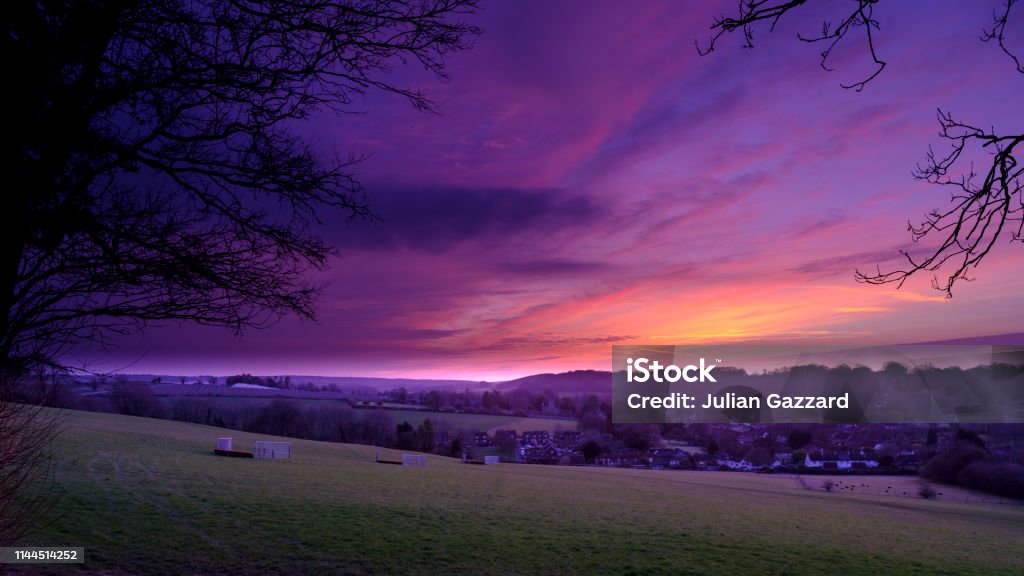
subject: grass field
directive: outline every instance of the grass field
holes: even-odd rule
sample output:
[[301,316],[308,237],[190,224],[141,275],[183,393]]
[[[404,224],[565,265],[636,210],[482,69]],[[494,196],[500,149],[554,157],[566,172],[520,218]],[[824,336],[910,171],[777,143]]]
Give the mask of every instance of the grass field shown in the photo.
[[[210,453],[216,437],[231,434],[238,449],[250,446],[257,436],[196,425],[95,413],[73,413],[57,447],[57,476],[64,493],[51,524],[25,544],[85,546],[88,563],[82,569],[104,574],[739,574],[1019,574],[1024,572],[1024,507],[803,491],[792,478],[743,474],[553,467],[522,465],[472,466],[432,455],[425,469],[374,464],[375,448],[294,440],[293,462],[217,458]],[[65,574],[76,571],[74,567],[56,566],[34,570]]]

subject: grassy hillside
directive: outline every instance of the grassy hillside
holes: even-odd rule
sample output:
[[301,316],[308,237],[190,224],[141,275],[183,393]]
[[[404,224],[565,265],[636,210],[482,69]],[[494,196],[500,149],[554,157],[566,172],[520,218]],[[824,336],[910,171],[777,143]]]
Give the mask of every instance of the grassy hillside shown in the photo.
[[[87,548],[87,570],[111,574],[448,574],[717,574],[721,573],[972,574],[1021,573],[1024,569],[1024,508],[1018,507],[804,491],[790,478],[741,474],[599,469],[518,465],[472,466],[432,455],[426,469],[374,464],[374,448],[295,440],[291,463],[220,458],[209,452],[217,436],[233,435],[237,447],[251,446],[256,436],[202,426],[95,413],[74,413],[57,447],[58,478],[65,494],[50,525],[30,539],[33,545],[75,545]],[[69,573],[68,566],[53,566],[53,573]]]

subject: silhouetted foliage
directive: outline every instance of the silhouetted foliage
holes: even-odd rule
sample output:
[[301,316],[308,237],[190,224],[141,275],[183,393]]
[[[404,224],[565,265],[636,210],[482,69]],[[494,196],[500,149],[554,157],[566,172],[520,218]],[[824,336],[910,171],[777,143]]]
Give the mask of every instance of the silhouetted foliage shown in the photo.
[[652,427],[648,425],[632,424],[621,424],[614,427],[615,435],[622,440],[626,448],[639,452],[644,452],[650,449],[654,443],[652,440]]
[[185,2],[150,0],[138,2],[32,2],[8,10],[2,43],[10,77],[18,79],[18,89],[8,91],[9,118],[5,128],[4,175],[13,194],[5,194],[0,219],[6,238],[0,261],[0,375],[15,375],[33,365],[62,365],[62,353],[82,340],[98,341],[154,322],[179,320],[239,329],[268,325],[283,314],[312,317],[318,288],[304,273],[325,267],[333,249],[313,233],[324,211],[338,211],[357,217],[370,215],[351,169],[355,158],[330,159],[294,133],[295,123],[320,110],[357,111],[357,99],[371,91],[392,92],[424,111],[435,107],[422,92],[389,82],[387,74],[396,62],[413,62],[445,79],[445,57],[468,46],[478,30],[460,19],[475,8],[475,0],[349,1],[334,3],[283,3],[257,0]]
[[21,379],[15,389],[11,391],[7,399],[9,401],[59,408],[75,409],[79,407],[79,400],[73,390],[73,383],[65,374],[48,372],[42,370]]
[[[2,42],[6,72],[18,86],[5,92],[7,106],[2,159],[6,189],[0,210],[4,242],[0,248],[0,401],[5,402],[20,378],[38,367],[63,369],[69,349],[86,342],[105,347],[111,335],[124,334],[154,322],[189,321],[234,329],[267,326],[286,313],[311,318],[319,288],[305,274],[325,267],[334,249],[313,233],[324,210],[362,217],[371,215],[350,168],[357,158],[328,158],[292,132],[295,123],[320,110],[353,111],[356,99],[372,90],[395,93],[423,111],[434,107],[423,93],[388,82],[387,74],[396,61],[414,62],[444,79],[444,57],[467,46],[478,30],[459,19],[475,8],[475,0],[350,1],[315,3],[258,0],[130,1],[21,2],[6,9]],[[31,444],[57,427],[30,419],[48,417],[46,412],[16,409],[0,405],[0,429],[24,433]],[[154,410],[139,388],[118,390],[119,409],[133,412]],[[25,450],[4,446],[3,455],[27,459],[19,471],[40,470]],[[5,490],[0,495],[0,513],[18,494]]]
[[456,458],[461,457],[463,453],[463,443],[461,437],[455,437],[450,441],[449,445],[448,456]]
[[957,484],[969,488],[1016,499],[1024,499],[1024,466],[1013,463],[1002,463],[975,461],[963,468],[957,476]]
[[401,422],[396,428],[397,448],[403,450],[417,450],[417,441],[414,427],[409,422]]
[[148,384],[137,382],[115,382],[112,395],[112,401],[117,411],[122,414],[134,416],[159,418],[164,416],[164,408],[160,399],[153,393],[152,389]]
[[975,430],[959,428],[954,439],[959,442],[968,442],[982,449],[986,448],[984,441]]
[[261,433],[280,436],[307,437],[308,433],[305,427],[306,421],[299,406],[288,400],[278,398],[273,400],[259,412],[251,431],[257,431]]
[[747,452],[743,457],[754,466],[766,466],[772,463],[774,459],[774,454],[770,449],[763,447],[754,447]]
[[51,456],[51,442],[63,425],[63,418],[54,411],[44,407],[42,402],[27,403],[21,398],[13,398],[15,391],[10,387],[0,387],[0,546],[10,546],[20,541],[36,520],[44,514],[54,503],[57,495],[51,481],[53,470]]
[[600,444],[592,439],[582,444],[581,451],[587,463],[593,463],[597,457],[601,454],[602,448]]
[[795,429],[789,433],[787,440],[787,444],[792,450],[796,450],[806,445],[812,441],[812,435],[807,430]]
[[1024,498],[1024,466],[1008,462],[996,462],[984,448],[976,433],[972,429],[961,435],[959,430],[956,443],[929,460],[921,471],[921,476],[936,481],[955,485],[1013,498]]
[[959,473],[963,468],[976,461],[983,461],[989,456],[985,450],[973,443],[960,441],[955,443],[947,449],[936,455],[927,462],[921,471],[921,476],[936,481],[949,484],[955,484]]
[[430,418],[426,418],[417,428],[417,435],[419,443],[416,449],[422,452],[429,452],[433,451],[435,444],[435,433],[433,424]]
[[709,442],[706,448],[707,454],[713,456],[718,453],[720,448],[716,439],[712,438]]

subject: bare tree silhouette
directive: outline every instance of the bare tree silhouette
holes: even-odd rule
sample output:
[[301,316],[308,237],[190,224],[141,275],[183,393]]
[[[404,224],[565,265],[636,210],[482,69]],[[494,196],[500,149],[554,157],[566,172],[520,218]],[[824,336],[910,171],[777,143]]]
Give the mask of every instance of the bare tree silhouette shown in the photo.
[[57,495],[56,487],[50,481],[53,472],[50,449],[51,440],[59,433],[64,423],[62,416],[44,407],[47,403],[45,383],[47,375],[40,375],[32,391],[34,397],[24,397],[9,387],[0,388],[0,439],[0,545],[7,546],[17,542],[54,503]]
[[[334,249],[315,234],[322,210],[340,211],[354,217],[372,217],[351,167],[358,157],[325,158],[293,130],[318,110],[359,113],[361,97],[373,91],[395,94],[422,111],[436,110],[425,93],[389,81],[389,73],[397,63],[408,63],[446,79],[445,59],[452,53],[469,47],[479,30],[463,18],[476,9],[476,0],[283,0],[95,0],[91,1],[18,3],[5,10],[2,44],[9,79],[5,91],[9,113],[2,160],[8,186],[0,207],[0,222],[5,236],[0,255],[0,386],[6,390],[31,370],[65,368],[68,348],[85,341],[104,346],[112,335],[128,333],[156,321],[188,321],[240,330],[268,325],[284,314],[312,317],[319,288],[306,273],[326,266]],[[25,413],[8,412],[0,409],[0,430],[16,430]],[[23,435],[0,435],[0,454],[17,453]]]
[[[863,28],[870,54],[877,67],[871,75],[863,80],[849,84],[842,84],[844,88],[860,91],[884,70],[886,63],[880,59],[876,50],[872,31],[879,29],[879,23],[873,16],[873,9],[878,0],[858,0],[853,10],[839,19],[837,24],[830,21],[823,22],[821,34],[814,36],[797,35],[801,41],[814,44],[821,43],[826,46],[820,54],[822,68],[829,71],[828,61],[834,48],[854,29]],[[773,3],[768,0],[740,0],[737,17],[720,17],[713,22],[712,28],[715,32],[706,47],[702,48],[697,44],[698,53],[705,56],[714,50],[717,42],[724,35],[740,29],[744,37],[744,48],[753,48],[754,30],[755,25],[764,22],[768,23],[769,30],[773,30],[782,16],[807,2],[807,0],[795,0],[779,3]]]
[[343,210],[356,217],[369,215],[359,185],[350,172],[353,158],[326,161],[289,129],[323,107],[350,113],[357,98],[373,89],[398,94],[423,111],[435,108],[423,93],[387,82],[387,73],[396,61],[412,61],[445,79],[444,57],[467,46],[478,30],[456,18],[474,8],[473,0],[311,2],[150,0],[137,2],[30,3],[14,8],[3,43],[19,89],[9,91],[14,113],[4,161],[13,184],[1,211],[5,234],[0,292],[0,373],[12,373],[34,365],[60,365],[60,354],[71,343],[134,329],[149,321],[184,320],[239,329],[265,325],[284,313],[312,317],[316,290],[303,273],[325,266],[332,249],[310,231],[321,209]]
[[[942,154],[929,149],[924,162],[913,171],[914,178],[952,189],[950,205],[930,212],[918,226],[908,222],[908,229],[914,241],[938,237],[937,246],[920,258],[901,250],[906,262],[905,268],[891,271],[855,272],[856,281],[871,284],[896,283],[900,288],[908,278],[922,271],[936,273],[948,263],[953,269],[942,277],[933,273],[932,286],[951,298],[956,282],[970,280],[969,273],[978,267],[1001,237],[1013,242],[1024,242],[1024,169],[1018,162],[1019,146],[1024,140],[1024,133],[1001,133],[993,129],[986,130],[954,119],[950,112],[939,110],[940,136],[949,146]],[[864,80],[841,85],[860,92],[885,69],[886,63],[877,52],[873,34],[881,29],[872,11],[880,0],[858,0],[842,11],[836,19],[823,22],[821,35],[807,37],[798,35],[802,41],[827,45],[821,53],[821,66],[829,71],[828,62],[834,48],[854,30],[863,30],[870,56],[877,68]],[[706,47],[696,46],[704,56],[714,50],[718,41],[726,34],[741,30],[746,48],[753,48],[754,30],[760,25],[772,30],[783,16],[805,4],[807,0],[776,2],[769,0],[741,0],[736,17],[719,17],[712,24],[712,37]],[[1017,73],[1024,74],[1020,58],[1007,45],[1006,28],[1017,0],[1006,0],[1001,10],[994,13],[992,26],[982,31],[980,40],[995,43],[1012,62]],[[987,168],[978,171],[971,159],[982,158]]]
[[[1007,234],[1014,243],[1024,241],[1024,195],[1022,191],[1024,167],[1020,167],[1014,154],[1024,139],[1024,134],[1002,135],[957,121],[949,113],[939,110],[938,115],[942,138],[951,142],[948,151],[940,155],[930,149],[924,163],[915,169],[913,177],[935,184],[952,188],[950,207],[931,211],[920,225],[907,224],[915,242],[935,234],[940,237],[940,245],[923,258],[917,260],[905,251],[901,251],[909,265],[904,269],[886,272],[878,268],[875,273],[856,272],[857,281],[873,284],[897,283],[899,287],[914,273],[922,270],[936,271],[949,261],[954,270],[941,280],[933,275],[932,286],[951,297],[954,284],[960,280],[970,280],[968,272],[979,265],[1000,238]],[[956,170],[958,161],[972,150],[976,152],[988,150],[988,166],[980,176],[971,162],[966,174]]]

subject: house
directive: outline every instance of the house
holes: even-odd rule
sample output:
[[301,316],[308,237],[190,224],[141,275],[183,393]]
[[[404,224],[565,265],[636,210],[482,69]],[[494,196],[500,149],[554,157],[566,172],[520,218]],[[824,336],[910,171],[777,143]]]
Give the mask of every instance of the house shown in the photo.
[[554,434],[553,439],[554,443],[561,449],[571,451],[578,449],[582,435],[579,431],[559,431]]
[[490,436],[485,432],[479,432],[474,434],[474,445],[478,447],[489,447],[493,445],[493,442]]
[[550,440],[550,434],[546,431],[529,431],[523,433],[520,438],[521,444],[528,447],[538,447],[546,445]]
[[542,464],[555,464],[559,463],[561,454],[560,449],[548,440],[543,446],[531,446],[523,449],[524,458],[527,463]]
[[877,460],[864,459],[862,454],[856,455],[860,458],[852,458],[849,453],[832,454],[828,453],[819,453],[813,454],[808,452],[805,458],[803,466],[806,468],[845,471],[870,469],[879,467]]
[[650,459],[650,466],[653,468],[692,468],[692,463],[689,452],[679,449],[657,449],[652,452]]
[[647,464],[647,459],[631,453],[617,453],[615,454],[606,454],[599,456],[595,461],[596,465],[608,467],[629,467],[642,466]]
[[744,458],[739,461],[725,459],[718,459],[718,469],[723,470],[746,471],[747,472],[756,470],[760,467],[755,466]]

